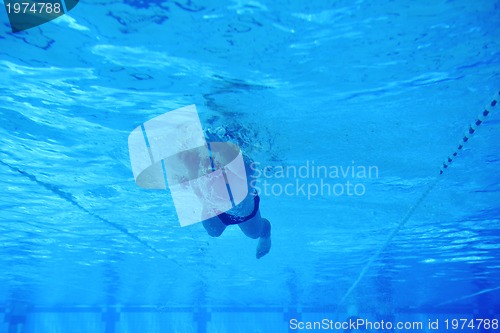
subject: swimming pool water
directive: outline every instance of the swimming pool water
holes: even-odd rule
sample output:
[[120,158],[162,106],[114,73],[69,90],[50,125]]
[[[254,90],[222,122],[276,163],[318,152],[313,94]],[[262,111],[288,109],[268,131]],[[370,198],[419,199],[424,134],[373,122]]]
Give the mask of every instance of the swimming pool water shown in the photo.
[[[500,4],[496,1],[341,1],[283,1],[106,1],[80,2],[71,12],[53,21],[22,32],[12,33],[3,6],[0,10],[0,181],[0,262],[0,332],[293,332],[289,320],[316,321],[326,318],[342,321],[353,315],[374,320],[418,320],[464,318],[498,318],[500,287],[500,173],[500,115],[495,106],[442,177],[438,175],[443,162],[454,152],[470,125],[499,92],[500,53],[498,35]],[[246,238],[237,227],[228,228],[220,238],[209,238],[201,224],[180,228],[169,191],[145,191],[134,184],[126,138],[135,127],[160,114],[196,103],[203,128],[222,130],[262,169],[261,211],[272,223],[272,250],[265,258],[255,260],[256,241]],[[312,165],[338,171],[340,176],[280,174],[280,170],[313,170]],[[383,244],[436,178],[440,179],[388,244]],[[310,194],[326,183],[340,191]],[[348,195],[346,181],[358,186],[358,194]],[[356,172],[371,166],[378,172],[364,176]],[[341,175],[348,167],[357,174]],[[477,327],[469,331],[492,331]]]

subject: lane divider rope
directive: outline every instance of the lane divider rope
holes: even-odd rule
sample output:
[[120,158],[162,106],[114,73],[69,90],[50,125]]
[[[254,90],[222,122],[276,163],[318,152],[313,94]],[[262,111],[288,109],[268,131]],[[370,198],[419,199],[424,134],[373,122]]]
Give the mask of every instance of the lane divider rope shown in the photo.
[[141,244],[153,252],[166,259],[171,261],[180,267],[185,268],[176,260],[158,250],[136,235],[130,232],[124,227],[114,222],[108,220],[89,210],[76,201],[72,194],[64,191],[53,185],[39,180],[33,175],[25,171],[19,169],[5,162],[0,160],[0,164],[4,165],[13,171],[18,173],[35,183],[48,190],[77,208],[98,220],[112,227],[128,237]]
[[480,125],[484,122],[485,118],[489,115],[496,106],[500,98],[500,91],[496,94],[495,94],[491,101],[478,116],[474,122],[470,124],[468,129],[460,141],[454,152],[444,161],[437,177],[430,181],[425,191],[421,195],[416,202],[412,205],[404,216],[392,231],[384,242],[374,254],[370,258],[368,262],[364,266],[356,279],[341,299],[337,305],[337,313],[340,307],[357,287],[372,265],[386,248],[396,235],[412,216],[420,205],[427,197],[436,185],[442,178],[441,176],[450,165],[467,143]]

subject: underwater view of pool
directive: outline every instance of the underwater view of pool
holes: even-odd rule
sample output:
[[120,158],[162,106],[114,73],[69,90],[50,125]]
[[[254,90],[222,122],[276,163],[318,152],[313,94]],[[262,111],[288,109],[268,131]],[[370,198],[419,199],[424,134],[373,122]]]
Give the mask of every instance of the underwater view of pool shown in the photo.
[[[500,2],[494,0],[380,1],[242,1],[154,0],[48,1],[60,14],[23,14],[22,0],[0,0],[0,333],[65,332],[141,333],[146,332],[216,333],[355,332],[500,332],[500,101]],[[217,205],[210,216],[199,197],[216,190],[193,190],[182,181],[198,179],[198,160],[195,169],[175,169],[167,151],[177,151],[185,162],[193,156],[181,152],[197,146],[207,156],[206,174],[224,169],[217,179],[229,196],[216,204],[235,206],[239,195],[246,200],[240,214]],[[237,193],[228,160],[245,162],[241,176],[253,183]],[[245,226],[244,216],[261,226],[255,238]],[[217,154],[215,142],[223,141],[231,151]],[[217,227],[233,222],[219,236]]]

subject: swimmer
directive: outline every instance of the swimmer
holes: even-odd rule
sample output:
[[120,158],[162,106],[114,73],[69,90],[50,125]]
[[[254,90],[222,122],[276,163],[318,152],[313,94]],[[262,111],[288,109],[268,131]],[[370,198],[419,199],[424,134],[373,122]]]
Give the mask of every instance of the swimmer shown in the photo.
[[219,237],[229,225],[237,225],[247,237],[254,239],[259,239],[256,251],[256,258],[258,259],[269,253],[271,246],[271,223],[266,219],[261,217],[259,208],[260,200],[258,193],[251,185],[250,178],[248,174],[249,164],[245,163],[245,167],[247,171],[248,189],[248,194],[243,201],[230,210],[202,222],[208,234],[213,237]]
[[[213,214],[207,214],[216,210],[212,208],[204,207],[204,216],[214,216],[201,222],[208,234],[213,237],[219,237],[229,225],[237,225],[247,237],[254,239],[258,239],[258,243],[256,251],[256,258],[259,259],[268,253],[271,247],[271,225],[269,221],[261,216],[259,207],[260,199],[256,189],[252,185],[252,180],[256,178],[250,165],[253,161],[247,157],[243,156],[245,168],[248,194],[241,202],[226,212],[217,211]],[[178,158],[181,160],[183,165],[188,168],[189,175],[189,179],[193,179],[199,177],[199,170],[211,170],[212,166],[209,164],[208,159],[198,152],[193,150],[184,152],[178,154]],[[203,197],[210,201],[210,196],[217,197],[222,193],[227,193],[227,187],[219,188],[216,186],[206,186],[195,189],[198,196]],[[217,158],[212,159],[212,162],[229,161],[236,151],[228,149],[220,152]],[[208,142],[212,144],[229,141],[208,130],[205,132]],[[234,178],[240,176],[226,169],[226,172]],[[225,163],[214,166],[219,170]]]

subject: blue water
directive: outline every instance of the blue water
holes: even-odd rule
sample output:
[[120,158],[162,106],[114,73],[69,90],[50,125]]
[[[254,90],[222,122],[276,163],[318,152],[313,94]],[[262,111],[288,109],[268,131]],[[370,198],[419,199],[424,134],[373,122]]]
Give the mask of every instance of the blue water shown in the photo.
[[[26,31],[12,34],[3,5],[0,11],[0,332],[293,332],[289,320],[316,321],[325,318],[342,321],[351,316],[380,320],[441,320],[440,330],[417,329],[413,332],[445,332],[444,319],[460,318],[498,318],[500,306],[500,111],[495,106],[441,177],[442,163],[453,154],[469,127],[498,94],[500,85],[499,1],[291,1],[157,1],[123,1],[82,1],[67,15]],[[170,192],[140,189],[134,182],[126,141],[131,130],[162,113],[196,103],[203,128],[222,129],[263,169],[270,170],[268,184],[276,189],[296,182],[295,176],[277,177],[276,170],[310,165],[342,168],[374,165],[378,174],[367,177],[330,178],[326,181],[345,184],[347,178],[365,190],[362,195],[318,195],[261,193],[261,213],[272,222],[272,251],[262,259],[255,259],[256,241],[245,237],[237,227],[229,227],[220,238],[210,238],[200,224],[180,228]],[[310,175],[299,181],[318,185],[321,179]],[[478,327],[463,331],[492,332]]]

